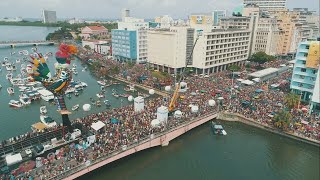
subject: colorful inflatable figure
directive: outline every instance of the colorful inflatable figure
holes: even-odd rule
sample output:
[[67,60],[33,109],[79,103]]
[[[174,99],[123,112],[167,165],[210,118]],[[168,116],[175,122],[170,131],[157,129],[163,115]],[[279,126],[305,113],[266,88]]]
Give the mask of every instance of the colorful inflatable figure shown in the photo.
[[65,91],[72,79],[72,71],[68,68],[71,62],[72,56],[77,53],[77,48],[72,45],[62,44],[59,46],[59,50],[56,54],[57,63],[54,64],[55,68],[55,72],[54,76],[52,75],[44,57],[39,52],[34,55],[30,55],[32,61],[29,62],[32,64],[32,70],[28,72],[30,76],[32,81],[36,81],[41,82],[46,89],[50,91],[55,95],[55,99],[59,112],[61,113],[64,125],[68,126],[71,131],[71,124],[68,117],[69,112],[66,107],[64,99]]

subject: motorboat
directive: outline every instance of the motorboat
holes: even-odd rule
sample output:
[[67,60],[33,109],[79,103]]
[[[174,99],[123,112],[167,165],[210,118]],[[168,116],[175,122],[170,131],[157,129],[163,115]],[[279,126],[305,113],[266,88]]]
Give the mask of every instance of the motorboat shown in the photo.
[[23,55],[23,51],[19,51],[18,53],[19,55]]
[[102,86],[105,86],[106,84],[106,82],[104,81],[97,81],[98,84]]
[[24,105],[30,105],[31,103],[31,99],[27,96],[24,98],[20,98],[19,101]]
[[8,73],[6,76],[7,81],[8,80],[12,79],[13,75],[12,73]]
[[1,66],[4,67],[5,67],[7,63],[8,62],[4,61],[2,63],[1,61]]
[[72,111],[74,111],[78,110],[80,105],[78,104],[77,104],[72,107]]
[[8,64],[5,66],[7,71],[12,71],[13,69],[12,65],[10,64]]
[[106,96],[103,94],[99,93],[95,95],[99,98],[104,98]]
[[20,59],[16,59],[16,63],[21,63],[21,60]]
[[211,123],[211,127],[213,131],[214,134],[219,135],[227,135],[227,134],[222,125],[216,124],[213,120]]
[[26,55],[30,55],[29,54],[28,50],[23,50],[23,55],[28,56]]
[[54,99],[54,97],[53,93],[45,89],[40,89],[42,90],[38,90],[38,94],[39,93],[41,98],[46,101],[48,102],[49,101]]
[[88,86],[87,83],[83,82],[80,82],[79,85],[81,85],[83,87],[87,87]]
[[114,92],[113,91],[112,95],[117,98],[119,98],[119,94],[118,94]]
[[12,100],[11,101],[10,99],[9,104],[10,107],[21,108],[23,105],[20,101]]
[[14,93],[14,88],[10,87],[9,88],[8,86],[7,91],[9,95],[13,95]]
[[2,89],[2,85],[0,83],[0,91]]
[[100,89],[103,93],[104,92],[107,90],[105,90],[105,86],[101,86]]
[[65,94],[73,93],[75,90],[75,88],[73,87],[68,87],[65,92]]
[[103,101],[106,106],[109,107],[111,106],[110,102],[107,100],[105,100]]
[[76,90],[75,89],[74,94],[75,96],[79,96],[79,92]]
[[54,127],[58,124],[50,117],[45,115],[40,115],[40,121],[44,124],[49,127]]
[[76,75],[79,73],[77,71],[73,71],[73,74]]
[[10,82],[13,86],[24,86],[25,84],[24,80],[20,78],[12,78],[11,77]]
[[10,52],[10,54],[11,56],[16,54],[16,52]]
[[76,68],[78,66],[75,64],[73,64],[73,68]]
[[96,101],[96,106],[101,106],[101,101],[97,100],[99,101]]
[[8,57],[4,57],[4,61],[8,61],[10,59]]
[[16,66],[13,64],[12,65],[12,70],[15,71],[17,70]]
[[45,115],[43,114],[47,114],[47,110],[46,106],[41,106],[40,109],[40,114]]

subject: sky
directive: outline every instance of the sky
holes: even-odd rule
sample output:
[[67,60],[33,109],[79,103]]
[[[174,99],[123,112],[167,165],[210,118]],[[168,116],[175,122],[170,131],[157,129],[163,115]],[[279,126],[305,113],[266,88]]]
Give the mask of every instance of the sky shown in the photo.
[[[233,11],[235,7],[240,6],[243,0],[0,0],[0,18],[5,17],[15,17],[20,16],[24,18],[41,18],[41,9],[56,10],[58,18],[74,18],[72,17],[81,18],[120,18],[121,14],[121,9],[126,8],[130,9],[130,15],[139,18],[153,18],[156,16],[165,15],[169,15],[175,18],[181,18],[186,19],[190,13],[208,13],[214,10],[226,9],[229,13]],[[319,0],[287,0],[287,6],[290,10],[295,7],[306,8],[319,12]]]

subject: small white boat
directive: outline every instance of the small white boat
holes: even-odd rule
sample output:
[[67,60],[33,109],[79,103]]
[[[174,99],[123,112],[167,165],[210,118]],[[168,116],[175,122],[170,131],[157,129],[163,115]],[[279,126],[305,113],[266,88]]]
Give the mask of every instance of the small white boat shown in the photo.
[[104,81],[97,81],[98,84],[102,86],[105,86],[106,84],[106,82]]
[[113,92],[112,95],[117,98],[119,98],[119,94]]
[[16,59],[16,63],[21,63],[21,60],[20,59]]
[[12,73],[8,73],[6,76],[7,81],[8,80],[12,79],[13,75]]
[[28,56],[26,55],[30,55],[29,54],[28,50],[23,50],[23,55]]
[[14,88],[10,87],[9,88],[8,86],[7,91],[9,95],[13,95],[14,93]]
[[26,63],[25,65],[24,63],[20,65],[20,67],[25,69],[26,67]]
[[40,115],[40,121],[44,124],[49,127],[55,127],[57,124],[51,117],[43,115]]
[[76,68],[78,66],[75,64],[73,64],[73,67]]
[[3,62],[1,62],[1,66],[4,67],[6,66],[7,62],[5,61]]
[[104,98],[106,96],[100,93],[95,95],[99,98]]
[[73,74],[76,75],[79,73],[77,71],[73,71]]
[[16,52],[10,52],[10,54],[11,56],[16,54]]
[[0,91],[2,89],[2,85],[0,83]]
[[23,54],[23,51],[20,51],[18,52],[20,56],[21,55]]
[[88,86],[87,83],[83,82],[80,82],[79,86],[80,85],[83,87],[87,87]]
[[47,113],[47,109],[46,106],[41,106],[40,109],[40,114],[46,114]]
[[77,104],[72,107],[72,111],[74,111],[78,110],[80,105],[78,104]]
[[30,105],[31,104],[31,100],[27,95],[25,98],[21,98],[19,99],[22,104],[25,105]]
[[9,104],[10,107],[14,107],[19,108],[23,106],[23,104],[19,101],[14,100],[10,100],[8,104]]
[[12,65],[11,64],[7,64],[6,67],[7,72],[8,71],[12,71],[13,69]]
[[12,65],[12,70],[14,71],[18,70],[17,69],[15,65]]
[[9,60],[8,57],[4,57],[4,61],[8,61]]

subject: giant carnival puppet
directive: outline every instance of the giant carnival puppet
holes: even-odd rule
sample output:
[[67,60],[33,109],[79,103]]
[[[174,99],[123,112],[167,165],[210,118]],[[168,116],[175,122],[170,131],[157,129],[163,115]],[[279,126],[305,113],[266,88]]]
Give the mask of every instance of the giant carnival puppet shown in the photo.
[[62,117],[63,125],[68,127],[68,131],[72,131],[72,127],[69,118],[69,114],[72,114],[67,109],[64,98],[65,91],[69,84],[72,79],[72,72],[69,68],[71,61],[73,58],[72,56],[77,53],[77,49],[74,45],[61,44],[58,51],[55,55],[57,61],[54,65],[55,69],[54,76],[50,71],[47,64],[45,59],[41,53],[35,53],[35,55],[31,56],[32,61],[29,62],[32,64],[32,69],[29,73],[32,81],[37,81],[42,83],[45,88],[53,93],[55,97],[55,101],[57,105],[58,109]]

